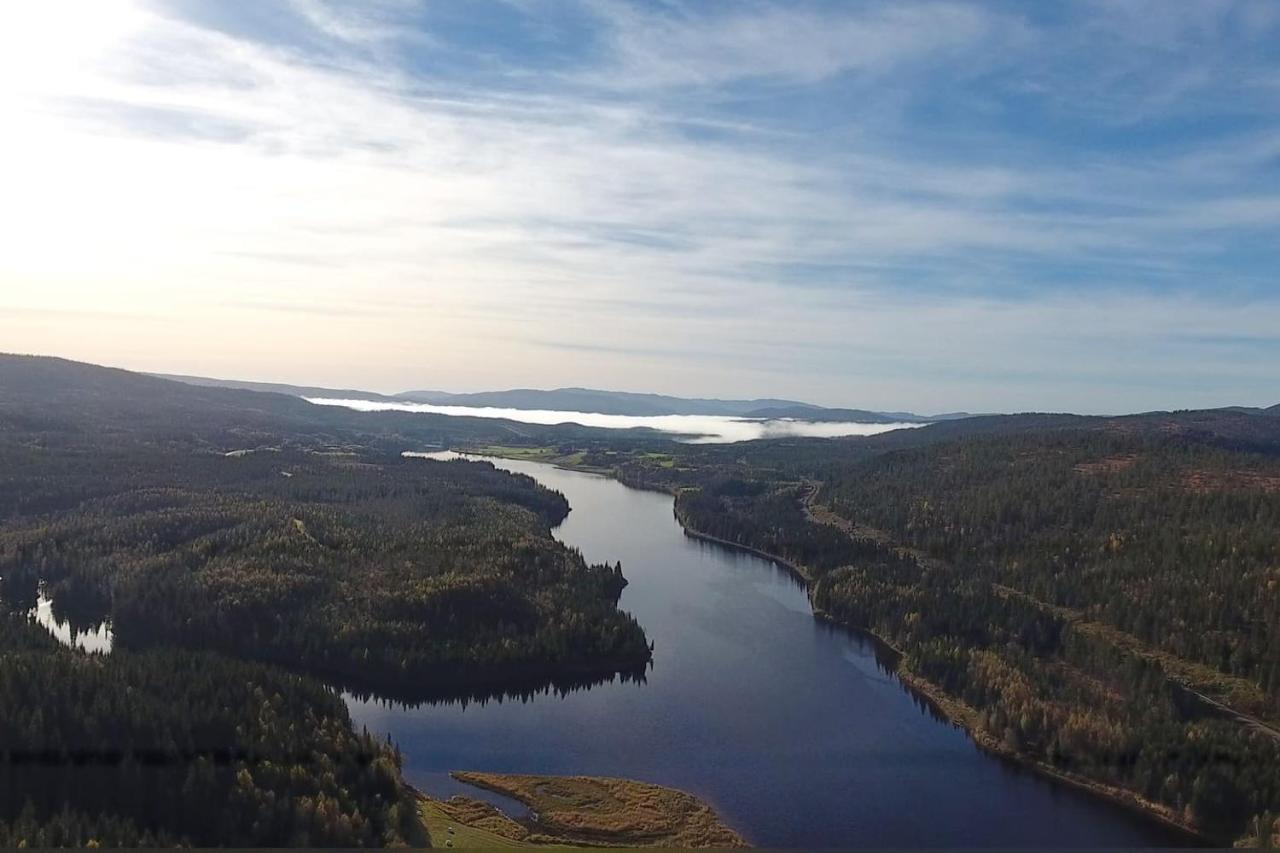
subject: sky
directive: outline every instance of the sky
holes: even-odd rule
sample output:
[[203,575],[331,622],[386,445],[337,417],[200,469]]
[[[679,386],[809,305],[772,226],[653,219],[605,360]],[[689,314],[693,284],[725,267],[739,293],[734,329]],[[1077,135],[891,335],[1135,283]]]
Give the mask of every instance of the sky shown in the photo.
[[1280,402],[1280,4],[1272,0],[1110,0],[1095,2],[618,2],[614,0],[262,0],[7,0],[0,10],[0,350],[49,354],[135,369],[382,391],[579,386],[697,396],[776,397],[871,409],[1112,412]]

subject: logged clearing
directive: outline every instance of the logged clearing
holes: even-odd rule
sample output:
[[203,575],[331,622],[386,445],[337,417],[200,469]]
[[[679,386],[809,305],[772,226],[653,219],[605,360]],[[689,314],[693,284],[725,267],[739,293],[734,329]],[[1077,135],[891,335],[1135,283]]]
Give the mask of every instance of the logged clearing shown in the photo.
[[1076,464],[1073,468],[1075,472],[1088,475],[1093,474],[1104,474],[1115,473],[1130,468],[1137,462],[1139,457],[1135,454],[1125,454],[1107,457],[1094,461]]
[[1206,494],[1212,492],[1245,491],[1256,490],[1268,493],[1280,492],[1280,475],[1270,474],[1258,471],[1239,470],[1222,472],[1206,471],[1192,471],[1187,473],[1183,480],[1184,487],[1189,491],[1198,494]]
[[565,844],[587,846],[746,847],[744,839],[721,822],[712,809],[690,794],[657,785],[625,779],[575,776],[568,777],[459,772],[451,774],[461,782],[509,796],[527,805],[535,817],[520,826],[529,833],[520,839],[496,834],[500,826],[489,823],[490,831],[505,846],[524,844]]

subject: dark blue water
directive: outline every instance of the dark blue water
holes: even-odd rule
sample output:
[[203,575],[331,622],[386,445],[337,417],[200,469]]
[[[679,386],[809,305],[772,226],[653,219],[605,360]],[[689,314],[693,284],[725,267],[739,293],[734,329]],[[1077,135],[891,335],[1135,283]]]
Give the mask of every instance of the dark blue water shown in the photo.
[[1187,840],[1139,815],[981,753],[963,731],[940,719],[901,686],[879,662],[869,641],[814,621],[805,592],[786,572],[769,561],[688,538],[673,518],[670,496],[630,489],[608,479],[538,464],[502,461],[500,466],[529,474],[567,496],[573,511],[555,534],[594,562],[621,560],[630,583],[621,600],[655,642],[654,663],[645,683],[610,683],[580,692],[485,704],[406,707],[348,699],[356,723],[392,736],[404,753],[409,781],[434,794],[476,793],[448,779],[449,770],[605,775],[635,778],[688,790],[712,804],[727,822],[755,844],[773,846],[1175,846]]

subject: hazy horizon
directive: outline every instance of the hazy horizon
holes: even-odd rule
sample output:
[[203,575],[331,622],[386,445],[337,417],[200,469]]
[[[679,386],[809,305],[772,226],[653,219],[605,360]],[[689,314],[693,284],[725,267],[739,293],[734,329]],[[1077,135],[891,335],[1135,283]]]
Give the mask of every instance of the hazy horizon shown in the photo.
[[1038,4],[978,1],[645,4],[611,0],[448,3],[296,1],[237,5],[206,0],[48,0],[8,4],[0,14],[0,106],[11,121],[0,146],[6,250],[0,257],[0,340],[5,348],[154,371],[376,390],[596,386],[700,397],[777,397],[879,410],[1118,412],[1276,403],[1275,361],[1280,360],[1280,149],[1277,137],[1280,5],[1252,0]]
[[[268,385],[280,385],[329,391],[353,391],[387,396],[415,392],[439,392],[453,394],[468,394],[525,390],[548,391],[579,389],[611,393],[652,394],[686,399],[740,400],[777,399],[808,404],[830,409],[859,409],[879,413],[908,413],[927,418],[962,413],[971,415],[1038,413],[1063,413],[1107,417],[1151,412],[1193,410],[1238,407],[1268,408],[1280,404],[1280,390],[1273,401],[1265,399],[1255,403],[1225,401],[1218,404],[1197,406],[1178,403],[1152,408],[1077,409],[1028,408],[1020,409],[980,409],[976,407],[947,409],[891,403],[883,407],[866,405],[857,400],[837,400],[828,402],[781,392],[777,394],[748,391],[737,394],[715,392],[687,393],[654,390],[649,388],[597,387],[545,383],[538,385],[451,386],[448,382],[422,382],[403,387],[393,386],[372,387],[368,384],[315,381],[304,373],[298,378],[265,378],[261,375],[226,375],[176,373],[170,370],[132,367],[127,365],[84,361],[104,367],[127,370],[176,381],[185,379]],[[80,361],[61,353],[19,352],[12,355],[59,358]],[[547,410],[561,413],[567,410]]]

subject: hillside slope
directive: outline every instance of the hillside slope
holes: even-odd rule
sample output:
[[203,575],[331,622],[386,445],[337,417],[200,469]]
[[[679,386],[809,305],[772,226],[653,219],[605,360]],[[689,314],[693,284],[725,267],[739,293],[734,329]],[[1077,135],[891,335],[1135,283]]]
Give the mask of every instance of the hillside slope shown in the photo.
[[340,407],[314,405],[289,394],[187,382],[51,357],[0,354],[0,427],[27,433],[49,444],[77,443],[103,433],[155,443],[191,443],[222,451],[262,447],[364,446],[385,451],[439,447],[461,442],[499,442],[535,438],[550,441],[598,436],[606,431],[573,425],[541,426],[503,420],[400,412],[363,413]]

